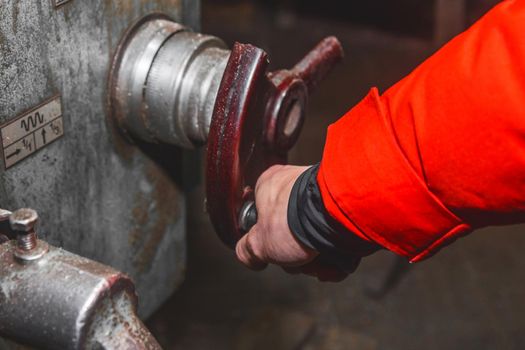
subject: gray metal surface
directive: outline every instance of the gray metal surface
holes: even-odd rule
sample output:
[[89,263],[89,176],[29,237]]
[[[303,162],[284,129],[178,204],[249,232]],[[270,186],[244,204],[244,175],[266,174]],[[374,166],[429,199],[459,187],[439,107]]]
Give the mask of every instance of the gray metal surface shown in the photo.
[[126,39],[122,44],[114,64],[114,68],[111,78],[111,109],[120,127],[132,135],[142,140],[191,148],[205,144],[208,136],[216,98],[230,53],[225,44],[218,38],[193,32],[181,25],[160,16],[152,16],[137,24],[127,35]]
[[0,333],[23,343],[46,349],[109,349],[160,349],[159,345],[140,320],[136,313],[137,299],[132,281],[122,273],[101,264],[51,246],[49,252],[38,260],[30,263],[19,260],[15,255],[17,247],[15,240],[0,245]]
[[175,152],[168,160],[127,142],[111,123],[107,111],[107,82],[112,57],[123,34],[136,20],[151,12],[161,12],[188,26],[198,27],[199,0],[89,0],[73,0],[55,9],[51,1],[22,0],[18,1],[0,0],[0,123],[5,123],[56,94],[61,96],[65,136],[7,170],[0,163],[0,207],[11,209],[30,207],[38,211],[42,220],[39,236],[50,243],[111,266],[130,275],[136,284],[140,301],[140,315],[149,316],[181,283],[185,267],[185,201],[181,183],[175,179],[182,177],[182,157]]

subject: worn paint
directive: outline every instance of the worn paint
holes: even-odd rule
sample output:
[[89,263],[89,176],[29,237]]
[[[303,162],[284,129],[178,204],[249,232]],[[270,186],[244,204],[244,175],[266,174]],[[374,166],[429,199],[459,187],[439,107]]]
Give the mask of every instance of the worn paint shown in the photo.
[[179,220],[181,215],[178,198],[179,194],[170,188],[171,180],[164,171],[156,167],[152,166],[147,170],[147,175],[154,187],[151,206],[154,208],[155,218],[152,224],[141,251],[137,256],[136,263],[140,271],[150,268],[158,246],[165,238],[168,228]]
[[65,136],[6,171],[0,166],[0,207],[11,209],[30,206],[38,211],[42,220],[39,235],[50,243],[109,265],[130,275],[136,281],[142,315],[149,315],[171,294],[182,279],[185,267],[185,202],[181,185],[171,179],[182,171],[178,165],[170,167],[169,173],[140,146],[130,142],[111,125],[107,105],[107,81],[112,57],[124,32],[135,21],[148,13],[161,12],[192,27],[197,27],[199,1],[135,0],[94,0],[89,2],[77,0],[55,9],[51,1],[20,0],[0,8],[0,123],[4,123],[56,93],[62,95]]
[[179,193],[170,189],[172,181],[166,172],[151,165],[147,172],[149,183],[151,189],[146,192],[142,192],[136,195],[135,206],[132,210],[135,225],[129,233],[128,240],[134,252],[134,265],[139,271],[144,272],[151,268],[158,247],[166,238],[167,229],[181,219],[182,212],[180,208]]

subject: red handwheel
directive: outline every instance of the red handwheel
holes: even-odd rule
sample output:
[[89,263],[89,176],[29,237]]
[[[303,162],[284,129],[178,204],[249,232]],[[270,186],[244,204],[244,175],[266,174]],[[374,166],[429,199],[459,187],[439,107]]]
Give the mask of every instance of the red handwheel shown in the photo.
[[251,45],[235,43],[225,70],[216,100],[208,138],[206,175],[207,209],[215,229],[222,241],[231,247],[256,223],[257,216],[254,195],[254,187],[260,175],[273,164],[287,164],[287,153],[295,144],[300,134],[305,118],[309,95],[343,57],[343,49],[336,37],[328,37],[322,41],[292,69],[268,72],[268,55],[262,50]]

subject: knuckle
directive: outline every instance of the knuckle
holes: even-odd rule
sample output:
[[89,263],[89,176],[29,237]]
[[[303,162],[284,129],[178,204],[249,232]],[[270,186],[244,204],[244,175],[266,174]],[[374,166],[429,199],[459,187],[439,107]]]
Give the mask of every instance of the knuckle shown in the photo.
[[243,241],[242,240],[236,245],[235,250],[235,252],[238,259],[239,260],[244,263],[246,262],[246,258],[245,258],[242,245],[243,245]]
[[262,173],[259,179],[258,183],[260,182],[264,182],[270,179],[274,176],[276,172],[280,171],[285,166],[281,165],[274,165],[272,166]]
[[265,259],[264,250],[260,240],[255,236],[255,235],[251,234],[247,236],[246,241],[246,247],[249,253],[255,258],[262,261]]

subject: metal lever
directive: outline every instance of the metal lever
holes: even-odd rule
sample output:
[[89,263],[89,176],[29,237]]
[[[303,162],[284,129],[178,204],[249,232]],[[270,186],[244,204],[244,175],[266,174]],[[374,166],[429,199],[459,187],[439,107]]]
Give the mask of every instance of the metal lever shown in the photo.
[[295,145],[300,134],[305,119],[309,96],[317,88],[320,83],[343,57],[344,53],[341,45],[336,37],[327,37],[318,44],[290,70],[281,70],[267,74],[270,80],[274,90],[272,99],[270,101],[271,105],[266,116],[267,121],[265,133],[266,144],[275,152],[285,153]]
[[336,64],[340,62],[344,54],[339,40],[336,37],[332,36],[324,39],[313,49],[292,69],[292,73],[300,77],[306,84],[308,88],[308,93],[312,93],[317,87],[326,77]]
[[[308,97],[333,68],[342,58],[344,54],[340,43],[336,37],[328,37],[323,40],[313,49],[297,64],[290,70],[282,70],[268,74],[276,92],[273,98],[271,111],[267,117],[268,121],[266,125],[265,135],[267,145],[275,151],[279,153],[288,151],[297,142],[306,113]],[[247,233],[250,228],[254,226],[257,220],[257,210],[254,201],[250,200],[243,205],[239,217],[239,228]]]

